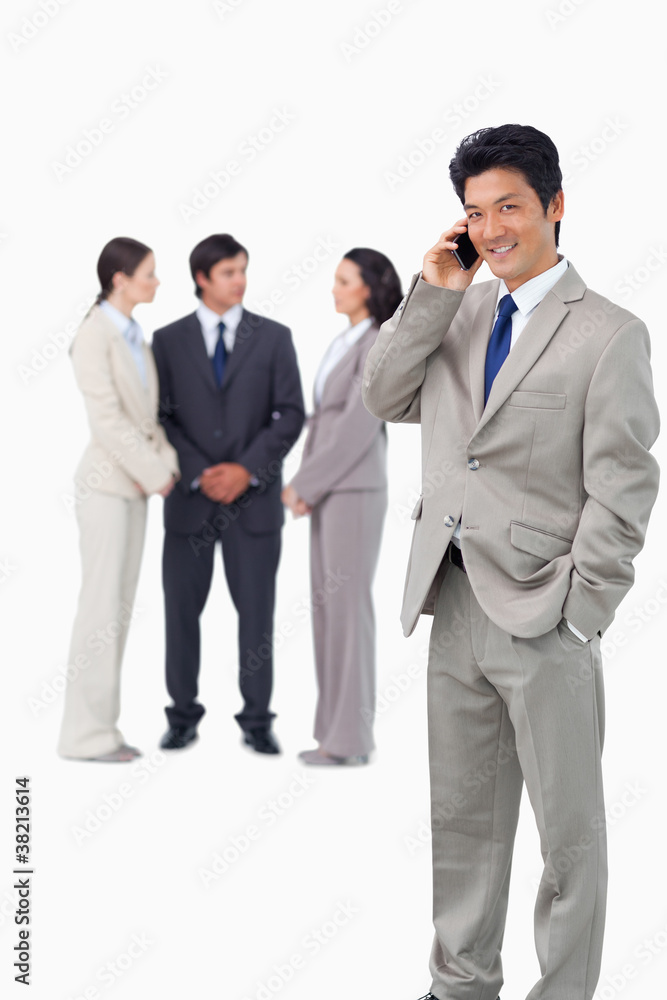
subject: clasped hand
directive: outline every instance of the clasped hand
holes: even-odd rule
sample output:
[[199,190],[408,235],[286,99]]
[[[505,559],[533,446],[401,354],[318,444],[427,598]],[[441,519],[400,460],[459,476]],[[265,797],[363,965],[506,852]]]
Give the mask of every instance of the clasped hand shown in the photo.
[[251,473],[240,464],[224,462],[207,468],[202,472],[199,485],[201,492],[210,499],[223,504],[230,504],[246,491],[250,483]]
[[[154,491],[155,494],[161,496],[166,499],[172,491],[176,483],[180,478],[180,473],[176,475],[172,474],[169,479],[163,487]],[[137,482],[133,481],[137,493],[144,497],[151,495]]]
[[296,491],[291,485],[286,485],[281,494],[281,498],[284,505],[290,509],[294,518],[308,515],[312,512],[312,508],[298,495]]

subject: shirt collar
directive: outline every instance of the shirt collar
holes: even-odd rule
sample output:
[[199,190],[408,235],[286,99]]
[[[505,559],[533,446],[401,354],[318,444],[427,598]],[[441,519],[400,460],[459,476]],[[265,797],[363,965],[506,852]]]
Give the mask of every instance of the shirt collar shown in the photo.
[[[565,273],[569,265],[567,259],[559,255],[559,260],[557,264],[519,286],[511,295],[518,311],[525,317],[535,308],[555,285]],[[498,291],[497,304],[504,295],[509,294],[505,281],[501,279]]]
[[343,333],[343,339],[346,346],[351,346],[358,341],[374,322],[373,317],[369,317],[350,327]]
[[201,301],[200,302],[196,311],[197,316],[203,328],[209,330],[217,330],[219,323],[222,321],[227,329],[236,329],[241,320],[243,309],[242,303],[237,303],[220,315],[213,311]]
[[127,316],[121,312],[114,306],[105,299],[100,302],[100,309],[107,314],[114,323],[118,330],[125,336],[134,324],[133,318]]

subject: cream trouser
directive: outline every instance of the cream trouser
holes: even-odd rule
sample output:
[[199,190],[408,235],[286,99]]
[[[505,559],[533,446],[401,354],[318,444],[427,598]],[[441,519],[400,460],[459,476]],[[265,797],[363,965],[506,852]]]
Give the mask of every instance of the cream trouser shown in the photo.
[[75,667],[65,693],[65,707],[58,749],[63,757],[87,758],[111,752],[125,742],[117,726],[120,709],[120,671],[137,585],[144,541],[147,505],[145,497],[129,500],[102,493],[93,493],[77,507],[82,565],[82,577],[78,608],[73,628],[68,664]]

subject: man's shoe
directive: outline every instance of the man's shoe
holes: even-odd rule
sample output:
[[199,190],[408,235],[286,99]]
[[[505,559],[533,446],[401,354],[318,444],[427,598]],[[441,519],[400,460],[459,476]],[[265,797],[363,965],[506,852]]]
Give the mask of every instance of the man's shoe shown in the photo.
[[198,739],[197,726],[190,726],[186,727],[178,726],[170,726],[160,741],[160,748],[167,750],[181,750]]
[[265,754],[278,754],[282,752],[269,726],[261,726],[244,731],[243,742],[257,752]]

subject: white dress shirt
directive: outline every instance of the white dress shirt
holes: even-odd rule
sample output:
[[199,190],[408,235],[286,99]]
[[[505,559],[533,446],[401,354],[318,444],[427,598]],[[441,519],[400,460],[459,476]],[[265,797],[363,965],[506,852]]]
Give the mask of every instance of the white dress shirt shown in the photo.
[[349,350],[363,335],[369,329],[373,322],[373,318],[369,317],[352,326],[349,327],[335,338],[324,355],[316,376],[314,388],[314,397],[316,406],[319,406],[326,381],[332,371]]
[[232,352],[234,347],[237,329],[242,317],[243,306],[238,302],[220,316],[202,302],[200,302],[196,310],[196,314],[201,326],[208,357],[213,358],[219,335],[219,325],[221,321],[226,325],[223,334],[223,341],[228,355]]
[[[220,316],[202,302],[200,302],[196,310],[196,314],[201,326],[207,354],[212,360],[219,337],[219,325],[221,321],[226,325],[223,334],[223,340],[227,354],[230,354],[233,350],[235,343],[237,329],[242,317],[243,307],[241,303],[236,304],[228,309]],[[200,482],[199,475],[191,483],[190,490],[198,490]],[[251,477],[251,485],[258,485],[257,477]]]
[[143,350],[144,336],[141,328],[134,319],[125,315],[105,299],[100,302],[100,307],[109,317],[121,333],[129,348],[139,373],[143,386],[147,389],[147,377],[145,360]]
[[[567,271],[568,261],[560,256],[557,264],[521,285],[511,294],[517,309],[512,316],[512,333],[510,350],[514,347],[520,335],[537,307],[546,295]],[[499,302],[509,292],[504,280],[500,280],[494,323],[497,319]]]

